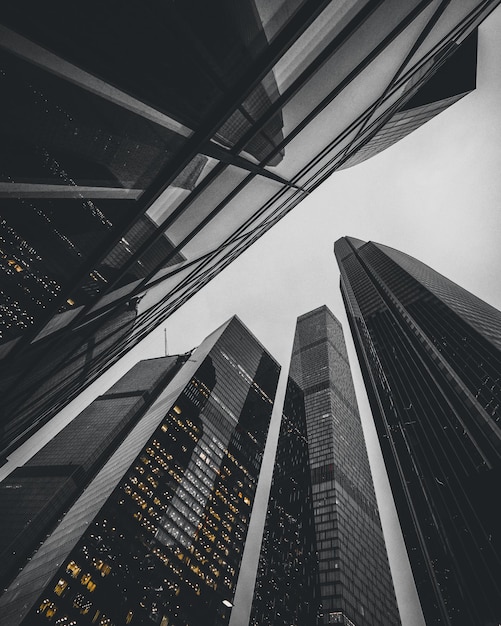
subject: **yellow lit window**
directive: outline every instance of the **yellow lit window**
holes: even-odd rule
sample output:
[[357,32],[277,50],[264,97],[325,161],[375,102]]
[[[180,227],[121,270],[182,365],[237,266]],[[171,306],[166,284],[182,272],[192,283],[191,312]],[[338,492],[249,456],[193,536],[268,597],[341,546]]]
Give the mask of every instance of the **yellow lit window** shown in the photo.
[[179,406],[175,405],[173,408],[174,412],[177,414],[181,414],[182,411],[181,410]]
[[49,600],[47,599],[45,599],[40,605],[38,611],[39,609],[39,612],[43,613],[47,607],[51,604]]
[[101,576],[105,576],[108,575],[111,570],[111,566],[107,564],[105,564],[102,569],[101,572]]
[[54,589],[55,593],[59,596],[61,596],[68,584],[64,579],[60,579],[56,585]]
[[81,570],[81,569],[74,561],[70,561],[67,566],[66,568],[66,572],[71,574],[73,578],[76,578],[79,574]]
[[132,620],[133,616],[133,612],[132,610],[128,612],[126,618],[125,623],[129,625]]
[[93,592],[95,590],[96,586],[96,584],[92,581],[90,580],[87,584],[87,589],[91,592]]

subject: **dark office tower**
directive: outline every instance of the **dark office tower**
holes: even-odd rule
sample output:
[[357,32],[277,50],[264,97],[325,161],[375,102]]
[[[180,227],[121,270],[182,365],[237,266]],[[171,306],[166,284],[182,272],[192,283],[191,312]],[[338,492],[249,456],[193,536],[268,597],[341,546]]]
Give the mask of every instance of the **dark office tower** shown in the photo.
[[349,626],[398,626],[400,622],[361,424],[341,324],[324,305],[298,318],[291,362],[291,375],[300,385],[304,392],[316,533],[322,606],[320,624],[343,624]]
[[427,626],[493,626],[501,622],[501,552],[498,495],[501,478],[500,466],[501,442],[500,418],[501,392],[501,313],[416,259],[384,245],[345,237],[336,242],[335,251],[341,271],[341,287],[396,505]]
[[[34,553],[0,599],[0,623],[8,626],[46,624],[117,626],[123,624],[146,624],[196,626],[206,623],[221,626],[227,624],[248,527],[279,373],[278,365],[237,318],[232,318],[203,342],[194,352],[180,359],[185,363],[175,372],[179,359],[167,357],[142,364],[102,397],[2,485],[6,485],[6,499],[19,504],[19,512],[8,519],[22,523],[34,512],[41,520],[52,514],[49,503],[61,509],[66,503],[57,503],[80,481],[80,494]],[[89,481],[85,475],[97,458],[102,466]],[[145,410],[138,407],[150,392],[157,396]],[[32,480],[39,480],[44,486],[38,495]],[[129,431],[124,437],[115,430],[114,424]],[[42,479],[45,474],[53,487],[52,493]],[[104,437],[96,425],[103,418]],[[28,536],[29,528],[19,530],[22,537]]]
[[320,606],[320,594],[313,505],[305,411],[303,393],[296,383],[289,377],[286,391],[267,513],[255,586],[249,626],[316,626],[318,622],[318,613]]
[[27,559],[52,530],[58,520],[68,509],[105,463],[187,359],[189,355],[170,356],[143,361],[135,366],[103,395],[98,398],[28,461],[24,466],[16,468],[0,485],[0,561],[2,565],[0,584],[3,589],[25,564]]
[[[0,333],[2,423],[9,425],[0,440],[0,453],[4,456],[35,426],[41,424],[82,388],[60,375],[60,351],[71,345],[77,353],[92,345],[101,325],[128,303],[141,300],[131,329],[125,334],[118,333],[100,354],[88,357],[89,374],[78,379],[87,385],[158,325],[335,171],[374,154],[420,125],[475,86],[476,28],[500,0],[350,0],[340,4],[338,0],[175,0],[157,3],[76,1],[70,20],[63,0],[46,3],[20,0],[2,6],[0,33],[0,87],[9,97],[3,99],[0,120]],[[44,372],[44,403],[36,409],[19,407],[39,386],[36,371]]]

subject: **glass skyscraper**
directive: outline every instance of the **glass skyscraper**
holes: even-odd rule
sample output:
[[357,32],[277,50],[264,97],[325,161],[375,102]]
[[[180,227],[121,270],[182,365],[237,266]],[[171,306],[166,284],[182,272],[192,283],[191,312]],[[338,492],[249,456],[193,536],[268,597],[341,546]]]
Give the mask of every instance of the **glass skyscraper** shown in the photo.
[[[495,0],[345,0],[239,0],[179,0],[144,6],[130,0],[103,3],[93,0],[74,4],[70,18],[63,0],[47,4],[21,0],[3,7],[0,28],[0,81],[4,95],[0,128],[0,340],[2,408],[0,454],[4,456],[182,304],[336,170],[369,157],[406,134],[475,87],[475,28],[499,2]],[[111,324],[117,332],[103,332]]]
[[25,465],[0,483],[0,498],[7,507],[2,523],[9,535],[2,536],[2,547],[12,563],[8,585],[0,599],[0,623],[11,626],[40,624],[117,626],[123,624],[157,624],[161,626],[197,626],[204,623],[222,626],[228,623],[271,415],[280,368],[236,316],[212,333],[195,351],[180,357],[165,357],[142,362],[56,436]]
[[345,237],[335,242],[335,251],[341,272],[341,288],[408,552],[427,626],[495,626],[501,622],[501,539],[497,496],[501,479],[501,313],[423,263],[399,251],[377,243]]
[[249,626],[317,626],[321,604],[312,489],[310,469],[304,395],[299,386],[289,376],[286,390],[267,512],[251,611]]
[[[308,449],[302,460],[303,469],[309,464],[312,494],[316,549],[318,554],[320,600],[318,624],[342,624],[346,626],[399,626],[400,620],[374,490],[341,324],[324,305],[298,318],[289,376],[298,383],[304,394],[306,422],[306,442],[296,433],[298,444]],[[278,455],[287,454],[286,449],[291,439],[287,422],[278,443]],[[286,584],[287,576],[284,570],[281,577],[276,571],[278,586]],[[280,549],[272,550],[268,547],[268,559],[280,554]],[[277,546],[281,528],[274,528],[274,535]],[[293,625],[314,622],[292,621]]]
[[0,557],[2,564],[0,583],[3,589],[25,564],[26,560],[46,537],[62,514],[71,506],[120,444],[189,356],[185,355],[145,360],[133,367],[124,377],[77,416],[74,420],[22,466],[15,469],[0,483],[0,506],[2,513],[0,520]]

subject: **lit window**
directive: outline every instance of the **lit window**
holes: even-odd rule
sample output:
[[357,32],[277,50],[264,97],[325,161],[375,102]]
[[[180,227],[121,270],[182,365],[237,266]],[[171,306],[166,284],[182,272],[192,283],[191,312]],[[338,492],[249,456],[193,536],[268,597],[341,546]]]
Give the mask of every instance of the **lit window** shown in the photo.
[[50,602],[48,599],[45,599],[40,605],[38,611],[42,613],[44,613],[44,612],[51,603]]
[[67,566],[66,568],[66,572],[72,575],[73,578],[76,578],[79,574],[81,570],[81,569],[74,561],[70,561]]
[[56,585],[54,589],[55,593],[59,596],[61,596],[68,584],[64,579],[60,579]]
[[107,564],[105,564],[102,569],[101,572],[101,576],[105,576],[108,575],[111,570],[111,566],[110,566]]

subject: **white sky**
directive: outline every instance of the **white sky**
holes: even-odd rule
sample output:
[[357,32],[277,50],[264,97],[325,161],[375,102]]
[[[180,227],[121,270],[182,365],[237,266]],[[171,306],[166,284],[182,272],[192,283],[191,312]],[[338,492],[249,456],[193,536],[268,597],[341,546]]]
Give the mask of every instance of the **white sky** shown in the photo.
[[[236,313],[287,371],[297,316],[325,303],[344,325],[362,419],[366,433],[402,618],[403,626],[425,626],[409,585],[398,528],[388,495],[372,422],[339,291],[339,275],[333,254],[333,242],[341,236],[348,235],[389,245],[416,257],[501,310],[501,282],[498,278],[501,256],[501,114],[501,6],[488,19],[480,28],[477,90],[402,141],[367,162],[334,175],[166,322],[169,353],[180,353],[198,345],[210,332]],[[109,372],[105,383],[99,381],[68,407],[57,421],[62,424],[122,375],[136,360],[162,355],[164,351],[164,332],[160,328]],[[237,595],[232,626],[240,626],[252,590],[246,585],[245,593]],[[0,470],[0,480],[13,465],[23,463],[28,446],[23,446],[11,459],[11,463]],[[57,426],[52,424],[42,429],[37,438],[38,448],[50,437]],[[278,426],[275,415],[275,435]]]

